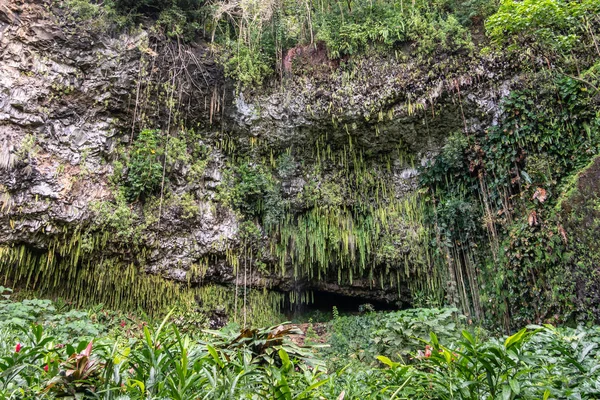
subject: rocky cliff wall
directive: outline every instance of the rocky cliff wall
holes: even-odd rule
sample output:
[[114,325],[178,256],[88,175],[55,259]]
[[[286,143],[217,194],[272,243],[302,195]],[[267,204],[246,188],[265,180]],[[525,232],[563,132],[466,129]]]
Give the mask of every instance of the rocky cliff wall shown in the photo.
[[[267,288],[293,294],[294,301],[311,298],[303,293],[318,290],[408,305],[415,291],[444,287],[444,275],[434,271],[425,244],[431,232],[424,232],[419,216],[418,168],[436,154],[452,132],[479,133],[497,118],[498,103],[514,83],[512,68],[505,61],[464,52],[439,54],[425,61],[406,54],[360,56],[336,66],[309,52],[298,58],[284,80],[241,91],[224,77],[207,43],[180,45],[146,29],[115,34],[69,17],[69,13],[52,2],[10,0],[0,6],[0,270],[8,283],[69,296],[83,302],[87,298],[120,304],[119,296],[106,292],[127,293],[126,305],[156,307],[170,302],[187,290],[211,283]],[[174,143],[185,143],[178,155],[162,154],[162,184],[145,198],[123,200],[120,189],[131,170],[128,163],[139,133],[146,128],[156,131],[165,150]],[[134,289],[119,286],[125,281],[131,280]]]

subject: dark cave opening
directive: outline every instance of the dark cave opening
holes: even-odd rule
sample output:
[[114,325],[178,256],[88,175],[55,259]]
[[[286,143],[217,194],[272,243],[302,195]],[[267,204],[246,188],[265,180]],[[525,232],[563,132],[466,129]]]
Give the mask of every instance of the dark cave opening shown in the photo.
[[[362,311],[390,311],[399,309],[395,303],[390,303],[383,301],[370,299],[365,297],[355,296],[351,296],[323,291],[312,291],[311,301],[303,303],[294,303],[287,301],[284,308],[286,316],[291,319],[299,318],[303,315],[308,315],[316,313],[331,314],[334,306],[335,306],[340,314],[356,314]],[[364,306],[369,303],[373,309]]]

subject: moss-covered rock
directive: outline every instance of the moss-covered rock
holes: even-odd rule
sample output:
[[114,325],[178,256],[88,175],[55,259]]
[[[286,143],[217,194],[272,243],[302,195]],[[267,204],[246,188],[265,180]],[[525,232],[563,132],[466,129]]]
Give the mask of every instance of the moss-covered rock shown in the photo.
[[600,235],[600,157],[596,157],[587,167],[577,174],[569,190],[560,203],[560,218],[562,225],[559,229],[568,249],[573,254],[572,258],[570,275],[566,275],[564,279],[573,281],[575,285],[576,303],[576,309],[580,318],[595,321],[600,320],[600,243],[598,239]]

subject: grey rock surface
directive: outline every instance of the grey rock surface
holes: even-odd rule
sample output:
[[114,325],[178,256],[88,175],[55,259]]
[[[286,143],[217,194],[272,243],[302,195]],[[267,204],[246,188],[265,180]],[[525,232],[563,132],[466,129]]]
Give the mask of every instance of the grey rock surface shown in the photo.
[[[187,122],[201,125],[210,139],[222,128],[242,137],[261,138],[276,152],[292,146],[310,151],[319,136],[327,133],[332,146],[344,141],[350,130],[357,139],[356,145],[377,154],[401,145],[418,160],[428,160],[439,151],[448,135],[457,130],[480,131],[497,117],[497,103],[510,89],[511,81],[499,72],[504,68],[492,59],[468,58],[475,68],[447,64],[445,73],[427,74],[422,64],[373,55],[360,61],[351,80],[341,70],[322,76],[291,75],[283,85],[236,93],[231,83],[224,82],[221,72],[202,43],[185,49],[188,59],[169,58],[167,46],[143,30],[135,34],[106,35],[68,23],[48,10],[52,2],[8,0],[0,9],[0,245],[23,244],[42,250],[63,228],[95,223],[94,203],[113,201],[116,194],[110,181],[114,168],[111,162],[119,144],[129,143],[132,132],[140,127],[137,100],[140,71],[160,62],[163,69],[184,67],[191,79],[181,84]],[[151,249],[144,269],[169,279],[186,282],[190,268],[205,256],[213,256],[208,269],[198,282],[235,283],[236,279],[225,258],[227,247],[239,244],[239,216],[216,198],[217,187],[223,184],[226,155],[213,146],[202,185],[187,182],[188,166],[178,166],[169,191],[177,195],[195,193],[197,214],[183,219],[180,205],[165,201],[159,220],[146,225],[142,241]],[[311,282],[294,280],[291,276],[253,274],[250,285],[291,291],[299,287],[392,302],[397,295],[397,288],[373,288],[366,280],[356,279],[352,285],[343,286],[334,281]],[[398,161],[391,168],[398,198],[415,191],[419,167]],[[294,199],[313,177],[304,175],[299,167],[282,179],[283,195]],[[163,109],[152,114],[148,105],[146,119],[163,128],[168,119]],[[213,82],[221,83],[217,97],[210,97]],[[130,207],[143,213],[137,203]],[[218,113],[212,102],[219,101]]]

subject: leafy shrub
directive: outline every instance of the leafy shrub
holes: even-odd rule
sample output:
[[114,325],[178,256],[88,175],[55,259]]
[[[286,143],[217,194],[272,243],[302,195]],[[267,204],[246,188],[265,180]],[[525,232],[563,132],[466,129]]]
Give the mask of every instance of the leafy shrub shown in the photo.
[[464,0],[462,1],[455,1],[450,5],[452,12],[460,22],[462,24],[467,26],[473,24],[481,23],[488,17],[498,10],[498,0]]
[[146,129],[140,132],[132,147],[127,165],[127,175],[125,183],[126,195],[130,201],[136,201],[154,193],[159,189],[162,181],[163,167],[160,158],[162,151],[159,145],[158,131]]
[[225,75],[237,81],[244,87],[249,87],[252,85],[261,85],[265,79],[273,73],[273,59],[260,48],[252,48],[243,42],[239,41],[227,41],[225,48],[226,50],[221,57],[221,62],[224,68]]
[[444,338],[448,339],[458,337],[465,317],[460,315],[455,307],[445,309],[412,309],[394,312],[384,312],[370,313],[354,316],[339,316],[331,321],[330,348],[324,349],[324,353],[329,356],[328,362],[332,369],[342,368],[349,360],[368,363],[372,362],[377,354],[382,354],[394,358],[398,356],[405,358],[423,346],[423,340],[429,337],[431,331],[438,333]]
[[499,43],[512,42],[522,43],[524,42],[542,49],[546,46],[550,49],[564,53],[572,50],[575,46],[580,44],[581,33],[585,31],[586,17],[600,13],[600,6],[596,0],[586,0],[575,2],[560,0],[527,0],[523,1],[503,0],[497,13],[490,17],[486,23],[487,30],[493,40]]
[[189,193],[186,193],[181,196],[180,200],[180,204],[182,208],[183,212],[182,217],[184,219],[190,219],[194,218],[198,215],[199,211],[199,207],[194,198],[193,194]]
[[324,350],[324,353],[328,355],[328,366],[332,369],[338,369],[343,367],[350,362],[364,361],[367,362],[374,360],[376,353],[372,347],[371,336],[372,332],[382,326],[381,313],[373,313],[356,316],[336,316],[338,310],[334,310],[334,317],[331,323],[329,343],[331,347]]
[[[226,329],[219,331],[205,331],[212,335],[218,340],[211,343],[216,349],[220,349],[227,353],[234,353],[239,349],[245,349],[251,352],[254,358],[258,361],[265,364],[270,364],[284,361],[277,351],[283,349],[287,355],[302,361],[313,367],[324,367],[324,363],[320,360],[314,358],[314,354],[308,349],[302,348],[289,339],[290,335],[304,334],[301,330],[295,327],[281,325],[260,329],[248,329],[236,330]],[[312,349],[318,346],[311,346]]]
[[237,183],[234,188],[233,199],[233,205],[246,214],[256,216],[262,213],[264,205],[264,194],[268,191],[269,181],[269,177],[265,171],[259,166],[246,163],[239,166],[236,171]]
[[385,48],[392,48],[397,44],[405,42],[414,42],[419,54],[428,55],[439,48],[456,50],[464,46],[470,46],[470,38],[467,31],[454,16],[448,15],[443,6],[432,5],[427,2],[418,2],[406,3],[402,1],[381,2],[363,1],[358,1],[353,4],[351,12],[346,11],[340,6],[331,8],[327,11],[317,12],[315,18],[317,22],[317,39],[324,41],[332,58],[338,58],[363,51],[369,46],[381,46]]
[[49,300],[43,300],[35,299],[18,302],[10,301],[10,289],[0,286],[0,294],[4,295],[0,300],[0,330],[5,329],[15,329],[26,330],[32,324],[38,324],[51,331],[61,343],[66,343],[76,336],[82,338],[82,340],[89,340],[98,335],[104,328],[100,325],[92,322],[87,313],[83,311],[71,310],[63,312],[57,310],[54,303]]
[[593,367],[596,361],[597,332],[592,333],[592,338],[586,338],[587,332],[579,330],[579,335],[570,336],[549,325],[543,327],[535,326],[523,329],[502,341],[494,339],[483,342],[466,331],[462,331],[462,338],[453,345],[443,346],[433,333],[418,364],[409,366],[401,363],[396,363],[385,357],[378,357],[380,361],[390,367],[387,375],[390,390],[395,390],[397,396],[414,398],[459,399],[501,398],[505,399],[596,398],[600,389],[597,384],[598,369]]
[[141,226],[138,222],[138,215],[127,202],[126,193],[126,189],[116,191],[114,202],[105,201],[92,203],[91,208],[95,214],[95,222],[99,227],[106,228],[115,234],[117,238],[124,240],[138,240],[141,233]]
[[172,137],[172,136],[168,138],[166,148],[166,162],[169,167],[177,163],[188,164],[191,158],[189,153],[185,137]]
[[278,183],[267,169],[263,165],[244,162],[227,171],[225,178],[225,183],[220,189],[220,196],[223,201],[229,204],[246,216],[252,218],[258,218],[260,222],[264,222],[271,225],[280,219],[284,210]]
[[[265,360],[266,353],[255,353],[256,347],[236,346],[230,350],[217,348],[210,343],[198,343],[183,335],[165,320],[154,327],[143,327],[141,336],[127,342],[101,337],[89,342],[83,341],[73,345],[57,346],[56,338],[44,331],[41,325],[33,326],[19,333],[0,329],[0,397],[9,398],[19,392],[19,398],[61,397],[88,398],[101,394],[109,398],[125,396],[130,399],[158,398],[181,399],[204,397],[217,399],[248,398],[258,395],[262,398],[307,399],[318,397],[319,387],[329,381],[318,368],[310,367],[287,350],[293,351],[301,349],[286,340],[284,331],[272,336],[275,341],[269,345],[270,353],[276,355],[278,363],[258,361]],[[266,338],[259,331],[255,345],[264,346]]]
[[372,331],[372,339],[377,347],[379,354],[385,354],[391,357],[400,356],[403,360],[410,354],[423,347],[423,342],[428,339],[431,332],[448,341],[459,337],[465,319],[456,308],[448,308],[444,309],[413,309],[384,314],[382,321],[383,328]]

